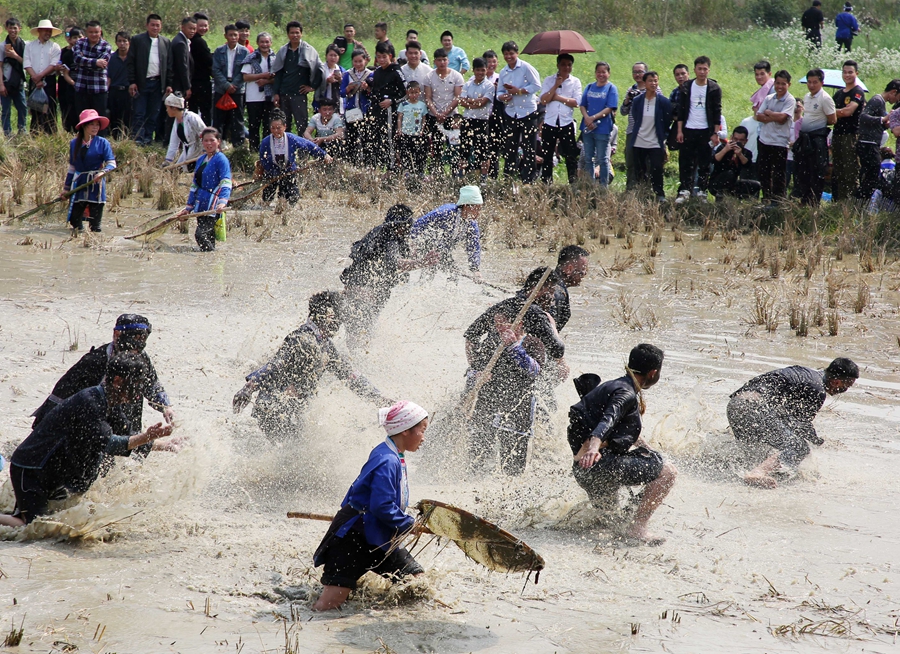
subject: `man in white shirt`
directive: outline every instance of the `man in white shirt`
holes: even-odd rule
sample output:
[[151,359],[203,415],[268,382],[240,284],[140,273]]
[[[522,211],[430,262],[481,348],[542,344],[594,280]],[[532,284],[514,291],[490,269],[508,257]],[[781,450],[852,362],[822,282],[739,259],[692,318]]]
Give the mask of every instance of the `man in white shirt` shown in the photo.
[[793,148],[795,165],[795,181],[792,196],[799,199],[803,204],[818,206],[824,186],[825,175],[828,163],[828,144],[829,126],[835,124],[837,120],[835,101],[823,90],[824,72],[820,69],[812,69],[807,72],[807,83],[808,91],[804,98],[804,114],[799,137]]
[[790,141],[793,115],[796,101],[789,91],[792,76],[785,70],[780,70],[775,75],[773,85],[775,92],[767,96],[758,107],[755,118],[760,125],[758,137],[758,177],[762,189],[763,199],[771,205],[785,198],[787,181],[786,176],[787,154]]
[[701,56],[694,60],[695,79],[685,82],[679,98],[677,130],[676,140],[680,144],[679,165],[680,182],[679,195],[675,203],[683,203],[689,198],[694,186],[694,176],[697,175],[698,196],[705,199],[710,173],[711,148],[709,144],[711,136],[721,129],[722,90],[714,80],[709,77],[711,63],[709,57]]
[[569,185],[576,182],[579,152],[576,141],[573,113],[582,98],[582,82],[571,74],[575,58],[570,54],[559,54],[557,58],[557,74],[546,77],[542,84],[540,100],[546,107],[542,131],[542,156],[544,160],[541,177],[545,183],[553,183],[553,156],[558,144],[560,154],[565,161]]
[[473,76],[464,85],[459,104],[464,108],[461,132],[460,165],[462,170],[466,170],[470,160],[474,155],[475,162],[481,169],[482,179],[488,174],[492,151],[489,124],[496,90],[492,81],[487,78],[487,62],[479,57],[473,60]]
[[425,88],[428,76],[433,69],[423,61],[424,57],[421,48],[421,44],[417,41],[409,41],[407,45],[405,52],[406,63],[401,67],[401,73],[406,84],[412,81],[418,82],[421,87]]
[[426,135],[430,137],[432,142],[431,156],[436,165],[440,165],[442,146],[445,139],[439,128],[443,126],[448,117],[456,112],[464,83],[464,78],[460,73],[450,68],[447,54],[443,49],[439,49],[434,52],[435,67],[425,80],[425,102],[429,112],[425,119]]
[[406,45],[405,49],[401,50],[398,55],[396,61],[402,66],[409,62],[407,53],[410,43],[418,43],[421,57],[420,59],[421,63],[428,65],[430,63],[426,53],[421,51],[421,46],[418,32],[413,29],[407,30],[406,41]]
[[30,31],[39,38],[26,43],[23,58],[23,66],[25,71],[31,79],[31,88],[43,88],[49,99],[49,108],[48,112],[41,114],[32,111],[31,133],[39,131],[50,133],[56,132],[57,114],[57,104],[56,100],[57,90],[57,73],[61,50],[59,45],[50,40],[54,36],[60,34],[61,30],[52,26],[51,22],[42,20],[37,27]]
[[[532,183],[535,177],[535,160],[539,119],[536,93],[541,89],[541,81],[539,75],[534,67],[520,59],[518,55],[519,49],[515,41],[508,41],[502,45],[502,55],[507,64],[500,73],[497,90],[497,98],[505,104],[507,135],[505,157],[504,174],[509,175],[516,173],[524,183]],[[522,152],[521,159],[517,153],[521,146]]]

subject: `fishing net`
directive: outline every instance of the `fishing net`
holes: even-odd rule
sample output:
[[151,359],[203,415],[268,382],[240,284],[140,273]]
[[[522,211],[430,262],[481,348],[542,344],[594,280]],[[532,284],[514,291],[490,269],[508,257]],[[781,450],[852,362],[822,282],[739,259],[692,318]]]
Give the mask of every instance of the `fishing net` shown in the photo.
[[527,572],[536,572],[535,583],[545,564],[544,559],[528,545],[510,533],[476,515],[448,504],[433,500],[421,500],[417,505],[420,514],[416,522],[436,536],[453,541],[470,559],[494,571],[506,573]]

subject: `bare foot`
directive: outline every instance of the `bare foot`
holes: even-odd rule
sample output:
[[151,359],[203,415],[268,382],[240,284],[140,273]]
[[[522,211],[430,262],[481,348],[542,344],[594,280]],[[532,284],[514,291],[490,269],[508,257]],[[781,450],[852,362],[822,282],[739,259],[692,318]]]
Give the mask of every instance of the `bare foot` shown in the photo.
[[746,474],[743,478],[745,483],[751,486],[768,489],[775,489],[778,485],[776,480],[770,476],[762,473],[756,473],[752,472]]
[[658,546],[664,543],[666,539],[655,535],[643,528],[632,527],[625,532],[626,539],[637,542],[635,543],[650,546]]

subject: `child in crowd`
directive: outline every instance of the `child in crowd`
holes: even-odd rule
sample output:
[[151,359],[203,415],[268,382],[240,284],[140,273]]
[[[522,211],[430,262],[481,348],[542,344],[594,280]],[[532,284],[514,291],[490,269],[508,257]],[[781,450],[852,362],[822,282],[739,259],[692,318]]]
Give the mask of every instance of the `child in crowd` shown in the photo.
[[319,112],[312,116],[303,136],[317,145],[333,157],[338,155],[344,136],[344,123],[342,118],[337,112],[336,102],[329,98],[324,98],[319,103]]
[[405,99],[399,103],[397,110],[397,133],[399,137],[399,149],[401,166],[408,173],[414,175],[424,175],[427,151],[427,139],[423,132],[424,117],[427,113],[427,106],[421,98],[422,90],[419,82],[411,81],[407,85],[407,94]]

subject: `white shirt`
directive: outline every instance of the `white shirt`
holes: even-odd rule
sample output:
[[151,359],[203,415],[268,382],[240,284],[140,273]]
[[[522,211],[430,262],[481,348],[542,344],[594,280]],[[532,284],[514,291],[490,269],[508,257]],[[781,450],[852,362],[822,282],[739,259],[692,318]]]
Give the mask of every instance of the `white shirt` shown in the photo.
[[[265,93],[265,87],[260,87],[255,80],[245,84],[246,102],[263,102],[266,100]],[[260,57],[260,65],[262,73],[269,73],[269,64],[268,57]],[[241,74],[253,74],[252,64],[245,64],[241,70]]]
[[461,97],[475,99],[488,98],[489,102],[484,107],[478,108],[468,108],[464,109],[463,114],[465,118],[472,119],[486,120],[490,118],[493,106],[493,100],[496,90],[494,84],[486,78],[479,84],[475,82],[474,77],[472,77],[464,85]]
[[823,87],[815,96],[808,92],[804,98],[804,113],[800,130],[802,133],[814,131],[828,126],[827,120],[827,116],[835,114],[836,110],[833,98],[825,92]]
[[759,123],[759,129],[758,140],[769,146],[787,148],[790,143],[792,118],[796,103],[795,98],[787,91],[780,100],[775,93],[770,94],[762,103],[757,113],[763,113],[767,110],[787,114],[788,118],[783,125],[773,122]]
[[[561,102],[555,100],[547,104],[543,123],[547,125],[564,127],[574,123],[573,114],[575,109]],[[576,102],[580,102],[582,95],[582,82],[571,74],[562,84],[557,91],[558,95],[576,100]],[[556,83],[557,75],[553,74],[543,80],[540,94],[542,95],[550,91]]]
[[270,140],[270,146],[273,157],[280,155],[287,156],[288,152],[288,141],[286,137],[283,137],[279,139],[274,136],[272,136]]
[[23,68],[32,68],[35,73],[42,73],[48,66],[57,64],[60,58],[61,50],[59,45],[49,40],[42,44],[39,38],[26,43],[23,55]]
[[694,81],[691,85],[689,112],[687,120],[684,127],[690,129],[709,129],[706,112],[708,84],[701,86]]
[[656,96],[648,96],[645,92],[641,126],[635,138],[634,147],[648,149],[659,149],[660,147],[656,132],[655,113],[656,115]]
[[424,91],[427,79],[433,69],[424,63],[420,63],[414,70],[408,63],[401,67],[401,73],[406,84],[412,81],[418,82]]
[[442,79],[436,70],[432,70],[427,76],[425,86],[432,87],[432,101],[437,112],[445,112],[455,98],[455,88],[464,86],[464,78],[460,73],[452,69],[448,69],[448,74]]
[[234,75],[234,67],[236,54],[236,50],[237,46],[233,48],[226,47],[227,66],[226,71],[226,78],[232,79]]
[[157,38],[150,38],[151,45],[146,76],[149,78],[160,76],[159,40],[158,36]]

